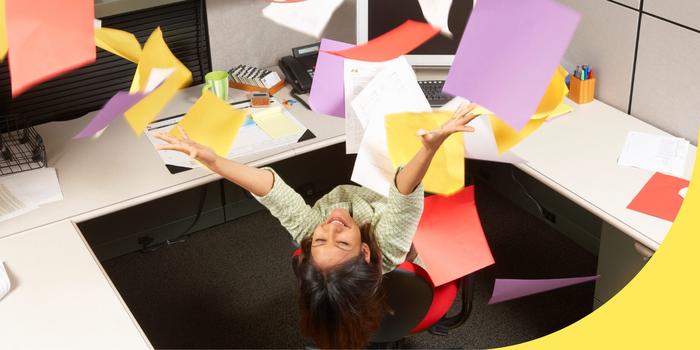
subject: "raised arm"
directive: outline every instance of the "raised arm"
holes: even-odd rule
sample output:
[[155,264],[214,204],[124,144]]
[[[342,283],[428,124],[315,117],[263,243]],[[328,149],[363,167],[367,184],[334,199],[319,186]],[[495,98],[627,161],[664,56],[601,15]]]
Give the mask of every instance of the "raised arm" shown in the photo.
[[419,135],[422,139],[423,146],[402,170],[396,175],[396,186],[400,193],[405,194],[410,194],[422,180],[426,173],[435,154],[444,141],[452,134],[456,132],[472,132],[475,130],[470,126],[465,125],[476,117],[472,112],[478,106],[475,104],[462,104],[455,112],[453,117],[442,125],[440,128],[429,132],[421,130]]
[[273,186],[274,182],[274,176],[271,171],[252,167],[218,156],[210,149],[195,142],[190,140],[184,129],[180,128],[180,132],[184,137],[180,139],[174,137],[163,133],[157,133],[153,136],[166,142],[167,143],[156,147],[160,150],[172,150],[181,152],[187,154],[192,158],[197,160],[211,170],[257,196],[262,197],[269,193]]

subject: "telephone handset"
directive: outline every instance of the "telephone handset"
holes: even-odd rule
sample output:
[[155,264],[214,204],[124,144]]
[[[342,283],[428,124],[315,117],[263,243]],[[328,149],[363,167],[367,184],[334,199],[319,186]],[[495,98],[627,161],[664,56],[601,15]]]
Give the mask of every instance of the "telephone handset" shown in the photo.
[[301,62],[292,56],[287,56],[280,59],[279,66],[285,76],[287,81],[291,84],[295,92],[301,94],[308,93],[310,90],[312,81],[312,77],[303,66]]
[[279,66],[285,76],[287,81],[291,84],[296,93],[302,94],[310,92],[316,60],[317,60],[320,43],[309,45],[292,49],[293,55],[282,57],[279,62]]

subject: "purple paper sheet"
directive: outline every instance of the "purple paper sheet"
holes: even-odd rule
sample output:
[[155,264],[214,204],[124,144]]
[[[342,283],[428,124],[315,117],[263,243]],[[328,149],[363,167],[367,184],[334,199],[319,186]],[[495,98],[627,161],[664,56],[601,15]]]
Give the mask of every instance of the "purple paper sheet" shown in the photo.
[[130,108],[146,96],[146,94],[140,93],[130,94],[124,91],[119,91],[110,99],[84,129],[72,138],[77,139],[89,137],[95,134],[109,125],[111,121],[120,116]]
[[490,0],[478,1],[473,10],[463,35],[453,63],[445,83],[444,92],[448,94],[463,97],[481,105],[493,112],[515,129],[520,130],[534,114],[551,78],[567,48],[580,20],[580,14],[553,0]]
[[[344,92],[343,59],[342,57],[324,52],[319,52],[309,98],[309,105],[313,111],[324,114],[343,118],[345,117],[344,104]],[[354,46],[354,45],[328,39],[321,39],[320,50],[328,51],[343,50]]]
[[565,278],[553,279],[495,279],[493,292],[488,304],[493,304],[518,298],[551,290],[596,280],[599,276],[590,276],[586,277]]

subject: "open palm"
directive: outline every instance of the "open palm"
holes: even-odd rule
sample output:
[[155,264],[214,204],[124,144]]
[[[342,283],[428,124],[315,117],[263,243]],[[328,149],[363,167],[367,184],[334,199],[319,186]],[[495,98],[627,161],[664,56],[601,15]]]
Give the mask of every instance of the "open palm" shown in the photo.
[[182,140],[173,136],[159,132],[154,134],[155,137],[167,143],[160,145],[156,146],[158,150],[169,150],[178,151],[188,155],[192,158],[197,160],[209,168],[215,163],[218,157],[213,150],[190,139],[185,130],[178,126],[180,132],[183,136]]
[[478,116],[472,113],[479,105],[472,103],[468,104],[462,104],[454,113],[453,117],[447,121],[439,128],[428,132],[424,130],[418,132],[420,137],[421,135],[424,147],[429,150],[435,150],[452,134],[458,132],[473,132],[475,128],[465,125]]

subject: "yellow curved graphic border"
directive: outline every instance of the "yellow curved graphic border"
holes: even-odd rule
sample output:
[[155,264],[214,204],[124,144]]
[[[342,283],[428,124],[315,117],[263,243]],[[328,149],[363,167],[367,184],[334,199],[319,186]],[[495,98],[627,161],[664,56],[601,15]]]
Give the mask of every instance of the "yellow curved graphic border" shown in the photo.
[[635,278],[615,296],[601,307],[577,322],[559,331],[535,340],[511,346],[503,349],[700,349],[700,153],[697,153],[689,190],[679,213],[662,245]]

